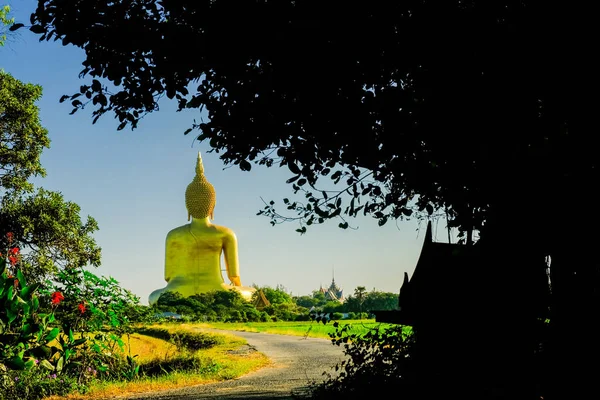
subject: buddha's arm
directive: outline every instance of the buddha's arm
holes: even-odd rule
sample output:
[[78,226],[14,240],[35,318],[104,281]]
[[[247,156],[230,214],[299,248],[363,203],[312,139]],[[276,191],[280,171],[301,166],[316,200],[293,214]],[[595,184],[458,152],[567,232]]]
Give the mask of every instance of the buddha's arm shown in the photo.
[[165,275],[165,282],[169,282],[173,276],[174,270],[174,261],[173,263],[175,252],[172,239],[171,234],[168,234],[165,243],[165,267],[164,271]]
[[236,235],[232,231],[228,231],[225,235],[223,241],[224,259],[226,266],[227,274],[229,279],[234,286],[242,286],[239,271],[238,247]]

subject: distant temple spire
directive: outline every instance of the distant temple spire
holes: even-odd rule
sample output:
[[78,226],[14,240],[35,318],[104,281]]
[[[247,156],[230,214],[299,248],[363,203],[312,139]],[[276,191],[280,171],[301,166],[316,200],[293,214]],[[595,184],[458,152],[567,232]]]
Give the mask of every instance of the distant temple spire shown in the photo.
[[326,299],[335,301],[344,302],[345,299],[343,295],[343,290],[336,285],[334,275],[334,269],[332,266],[332,280],[331,285],[327,288],[323,288],[321,283],[319,291],[324,294]]

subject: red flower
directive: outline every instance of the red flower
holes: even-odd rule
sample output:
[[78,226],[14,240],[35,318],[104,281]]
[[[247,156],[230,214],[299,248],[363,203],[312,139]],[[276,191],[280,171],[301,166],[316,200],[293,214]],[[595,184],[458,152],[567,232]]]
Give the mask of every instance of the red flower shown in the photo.
[[8,257],[10,264],[14,266],[15,265],[17,261],[17,257],[11,255],[11,256]]
[[61,292],[55,291],[57,292],[52,293],[51,298],[51,303],[54,305],[58,305],[63,299],[64,301],[64,297]]
[[78,306],[78,308],[82,315],[83,314],[84,314],[86,310],[85,303],[80,303]]
[[17,247],[15,247],[10,250],[9,249],[9,253],[13,254],[14,255],[18,255],[19,253],[19,248]]
[[14,236],[12,232],[8,232],[7,234],[6,232],[6,236],[9,242],[12,242]]

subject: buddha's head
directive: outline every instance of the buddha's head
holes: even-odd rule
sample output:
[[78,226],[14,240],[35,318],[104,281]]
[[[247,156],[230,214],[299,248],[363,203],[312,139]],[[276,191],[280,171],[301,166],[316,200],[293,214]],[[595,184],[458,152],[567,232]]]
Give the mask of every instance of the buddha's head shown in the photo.
[[208,182],[204,174],[204,170],[200,151],[198,154],[196,169],[196,174],[193,180],[187,187],[185,194],[186,207],[188,212],[188,221],[190,220],[190,216],[197,219],[202,219],[208,216],[212,219],[214,219],[214,208],[216,204],[216,192],[212,184]]

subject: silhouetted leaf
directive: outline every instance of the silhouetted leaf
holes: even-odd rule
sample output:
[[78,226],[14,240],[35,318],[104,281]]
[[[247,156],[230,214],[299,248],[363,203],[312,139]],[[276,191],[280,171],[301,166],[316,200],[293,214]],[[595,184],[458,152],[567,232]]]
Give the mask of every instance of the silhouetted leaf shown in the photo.
[[14,23],[9,27],[9,31],[17,31],[15,30],[19,29],[25,25],[22,23]]
[[291,172],[295,174],[300,174],[301,172],[301,171],[297,165],[295,163],[291,162],[287,164]]
[[30,30],[30,31],[36,34],[40,34],[45,32],[45,30],[42,26],[38,25],[33,25],[29,28]]

